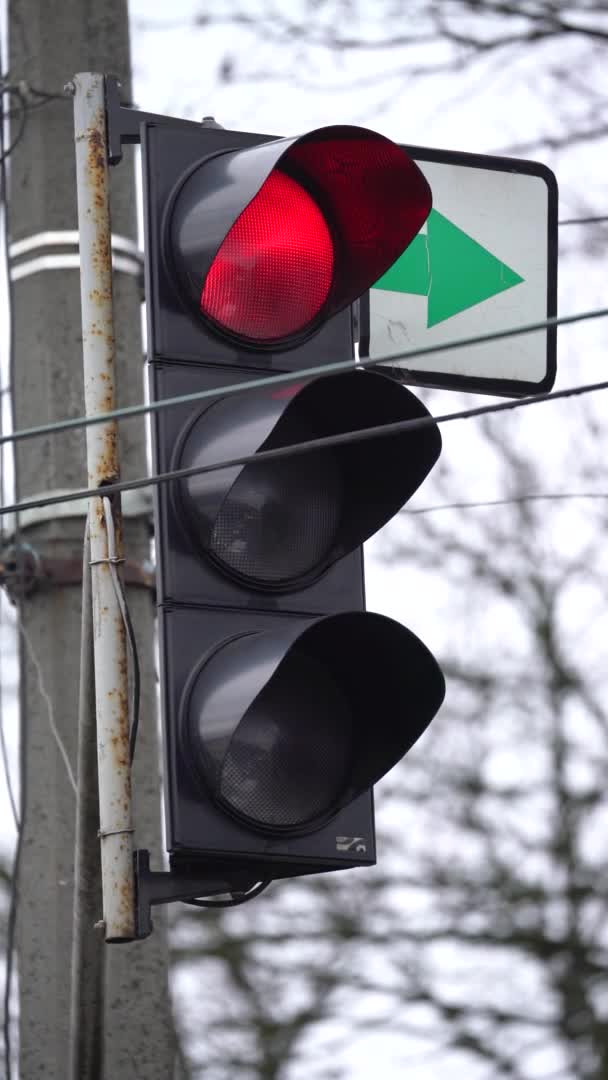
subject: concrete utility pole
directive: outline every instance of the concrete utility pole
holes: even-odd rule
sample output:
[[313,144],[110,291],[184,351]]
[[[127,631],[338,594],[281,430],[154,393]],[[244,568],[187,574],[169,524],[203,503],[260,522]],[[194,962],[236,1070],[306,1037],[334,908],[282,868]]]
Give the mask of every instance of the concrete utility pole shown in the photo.
[[[24,635],[21,643],[27,801],[19,896],[17,944],[20,996],[20,1077],[64,1080],[68,1074],[75,797],[48,722],[51,708],[74,771],[76,767],[81,588],[76,568],[82,561],[84,518],[53,513],[22,524],[21,541],[33,546],[42,560],[52,560],[62,583],[36,590],[19,603]],[[36,238],[13,258],[15,363],[14,368],[15,423],[18,428],[83,413],[80,295],[78,269],[56,267],[47,256],[76,251],[68,236],[48,237],[47,233],[77,229],[72,98],[68,97],[27,111],[24,134],[10,158],[10,238],[13,243]],[[119,76],[127,96],[130,92],[127,0],[106,0],[102,5],[80,0],[9,0],[10,80],[57,95],[77,71],[109,71]],[[175,1056],[168,998],[166,940],[159,911],[154,938],[129,945],[105,946],[102,933],[94,930],[105,967],[100,1045],[105,1080],[164,1080],[172,1076]],[[134,774],[135,844],[158,851],[161,845],[153,640],[153,600],[147,588],[129,587],[128,600],[136,630],[142,675],[141,719]],[[86,486],[84,434],[80,431],[23,443],[18,448],[18,499],[53,490]],[[127,272],[114,274],[119,405],[142,400],[139,281]],[[112,234],[134,239],[136,228],[132,159],[127,152],[124,163],[112,172]],[[133,420],[121,429],[120,449],[123,479],[146,473],[143,423]],[[148,557],[148,521],[145,515],[124,520],[126,559],[141,563]],[[20,125],[14,117],[11,138]]]

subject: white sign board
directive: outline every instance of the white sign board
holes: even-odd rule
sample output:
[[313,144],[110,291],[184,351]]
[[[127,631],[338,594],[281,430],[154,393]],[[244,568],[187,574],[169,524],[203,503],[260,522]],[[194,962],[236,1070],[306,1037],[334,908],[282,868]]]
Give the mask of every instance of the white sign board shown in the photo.
[[[363,302],[360,355],[381,360],[384,356],[541,321],[556,314],[557,239],[557,184],[552,171],[538,163],[502,158],[403,147],[417,163],[431,186],[434,206],[424,228],[394,265],[369,292],[369,312]],[[390,360],[390,368],[398,368],[404,382],[514,396],[550,390],[555,376],[555,328],[414,358],[410,361]]]

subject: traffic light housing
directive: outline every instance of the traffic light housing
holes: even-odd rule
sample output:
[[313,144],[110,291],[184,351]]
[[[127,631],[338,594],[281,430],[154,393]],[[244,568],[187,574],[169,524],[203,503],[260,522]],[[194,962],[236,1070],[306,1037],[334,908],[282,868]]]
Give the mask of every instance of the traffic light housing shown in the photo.
[[[149,359],[153,399],[196,396],[153,414],[154,470],[177,475],[156,488],[156,540],[168,847],[173,867],[207,866],[229,877],[250,870],[253,881],[374,863],[373,785],[406,753],[429,723],[444,698],[443,676],[432,654],[412,632],[387,617],[365,612],[362,544],[400,509],[424,479],[440,454],[440,433],[415,395],[384,374],[354,369],[352,302],[390,266],[418,232],[431,207],[430,189],[417,167],[400,148],[378,134],[354,127],[328,127],[292,140],[179,123],[143,125]],[[413,431],[398,428],[375,439],[356,440],[355,432],[425,417],[429,422]],[[311,369],[351,361],[352,370],[322,375]]]

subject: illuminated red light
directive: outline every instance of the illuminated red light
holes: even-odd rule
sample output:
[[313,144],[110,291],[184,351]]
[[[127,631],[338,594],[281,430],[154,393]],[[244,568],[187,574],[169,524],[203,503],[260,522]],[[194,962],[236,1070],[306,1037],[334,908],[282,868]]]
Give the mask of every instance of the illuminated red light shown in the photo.
[[334,274],[334,248],[331,234],[323,214],[309,193],[287,174],[275,169],[226,235],[208,272],[200,297],[200,311],[224,329],[253,341],[268,342],[287,338],[300,331],[316,319],[327,301]]

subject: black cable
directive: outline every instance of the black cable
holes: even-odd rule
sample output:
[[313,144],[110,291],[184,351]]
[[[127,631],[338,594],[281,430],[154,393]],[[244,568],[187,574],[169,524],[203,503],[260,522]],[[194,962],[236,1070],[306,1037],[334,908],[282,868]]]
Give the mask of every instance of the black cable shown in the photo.
[[0,508],[0,515],[12,513],[90,498],[113,495],[123,491],[144,488],[234,467],[269,461],[376,437],[387,436],[426,428],[435,425],[457,420],[463,420],[608,389],[608,380],[596,383],[576,385],[563,390],[531,396],[527,398],[496,403],[436,416],[430,415],[327,436],[225,460],[215,463],[173,470],[153,476],[107,484],[100,488],[86,488],[59,495],[26,500]]
[[195,899],[182,901],[183,903],[201,908],[212,909],[228,908],[238,906],[255,898],[261,894],[271,883],[272,879],[259,881],[252,889],[245,893],[234,892],[230,894],[230,899],[225,901],[209,899]]
[[15,87],[20,90],[24,94],[31,94],[36,97],[47,99],[63,99],[70,100],[70,95],[68,91],[64,89],[59,92],[46,90],[33,86],[28,80],[15,78],[10,71],[0,72],[0,86]]
[[[537,322],[451,340],[447,342],[405,350],[377,357],[360,359],[356,365],[353,360],[322,363],[312,368],[278,373],[193,393],[126,406],[89,416],[75,417],[19,430],[0,437],[0,443],[17,441],[108,422],[112,420],[123,420],[157,412],[179,405],[192,404],[238,393],[316,378],[338,373],[393,365],[398,361],[403,364],[418,358],[490,342],[514,337],[608,316],[608,307],[563,316],[553,316]],[[523,403],[561,396],[549,393],[526,398]],[[589,389],[604,388],[604,384],[589,384]]]
[[60,93],[42,90],[33,86],[28,82],[24,84],[28,94],[33,95],[46,101],[60,100],[64,100],[69,103],[70,101],[70,95],[67,91],[59,92]]
[[132,687],[131,720],[129,735],[129,742],[130,762],[133,762],[139,723],[140,705],[140,692],[141,682],[139,660],[136,639],[133,625],[130,615],[124,587],[118,571],[117,563],[115,527],[110,499],[104,497],[103,501],[108,539],[108,561],[114,590],[125,628],[131,663]]
[[563,219],[557,222],[559,226],[574,225],[584,225],[594,223],[603,223],[608,222],[608,215],[604,215],[600,216],[592,216],[577,218]]
[[5,114],[6,118],[12,118],[23,113],[27,114],[45,107],[52,103],[57,99],[54,97],[52,98],[44,99],[26,104],[18,109],[10,109]]
[[118,578],[120,587],[124,600],[124,609],[123,613],[132,666],[132,711],[129,735],[129,745],[130,763],[133,764],[139,725],[141,684],[140,670],[138,654],[134,629],[124,591],[123,583]]
[[[0,81],[0,94],[14,96],[18,101],[18,108],[11,108],[3,111],[4,121],[19,116],[19,128],[13,141],[6,150],[2,149],[2,159],[6,160],[12,153],[24,135],[26,126],[28,113],[46,106],[58,100],[69,102],[69,97],[66,93],[60,94],[43,91],[33,87],[28,82],[8,83],[5,76]],[[39,99],[31,102],[27,100],[26,94],[30,94]]]

